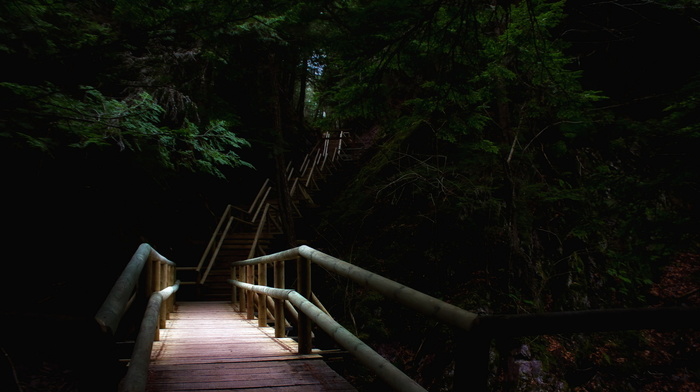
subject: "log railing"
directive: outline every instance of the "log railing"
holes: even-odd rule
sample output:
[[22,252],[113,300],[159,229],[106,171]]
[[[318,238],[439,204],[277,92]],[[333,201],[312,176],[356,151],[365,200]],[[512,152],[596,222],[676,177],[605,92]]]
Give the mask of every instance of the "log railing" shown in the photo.
[[[309,354],[312,349],[311,323],[314,322],[349,352],[354,355],[394,389],[400,391],[426,391],[406,375],[335,321],[320,305],[311,293],[311,262],[317,264],[329,271],[354,280],[422,313],[457,327],[469,329],[478,315],[449,304],[388,279],[306,246],[302,246],[285,251],[232,263],[232,278],[230,282],[239,290],[234,290],[232,301],[238,302],[240,311],[245,310],[249,318],[254,318],[254,298],[257,294],[257,308],[259,325],[263,316],[267,314],[267,295],[274,298],[275,337],[283,337],[285,332],[283,327],[284,313],[283,301],[288,301],[298,309],[298,342],[300,354]],[[284,261],[295,260],[297,267],[297,291],[284,288]],[[275,287],[267,287],[267,265],[273,263]]]
[[[455,362],[454,390],[487,391],[489,351],[494,340],[518,336],[546,335],[564,333],[584,333],[626,330],[654,329],[663,330],[694,329],[700,328],[700,308],[673,307],[669,308],[615,309],[516,315],[478,315],[331,256],[307,246],[301,246],[286,251],[232,263],[231,283],[234,287],[232,300],[253,319],[254,296],[258,296],[257,307],[258,315],[267,315],[267,296],[272,298],[276,337],[283,337],[284,303],[288,301],[298,309],[298,341],[300,355],[311,352],[312,345],[311,322],[315,323],[337,342],[371,369],[391,387],[399,391],[420,391],[425,390],[384,359],[331,318],[315,299],[311,291],[311,263],[317,264],[328,271],[350,279],[416,311],[452,327],[456,332],[459,345]],[[297,279],[296,291],[284,287],[284,261],[296,261]],[[274,287],[267,287],[266,277],[269,264],[273,264]]]
[[138,392],[145,391],[149,361],[153,340],[159,340],[159,328],[165,328],[169,314],[174,310],[175,299],[173,294],[179,289],[179,283],[176,279],[175,263],[165,258],[149,245],[144,243],[140,245],[123,271],[113,286],[109,294],[96,314],[95,319],[105,333],[114,336],[118,329],[124,315],[137,298],[139,289],[139,282],[145,282],[145,293],[150,296],[146,308],[130,359],[128,369],[119,386],[119,392]]

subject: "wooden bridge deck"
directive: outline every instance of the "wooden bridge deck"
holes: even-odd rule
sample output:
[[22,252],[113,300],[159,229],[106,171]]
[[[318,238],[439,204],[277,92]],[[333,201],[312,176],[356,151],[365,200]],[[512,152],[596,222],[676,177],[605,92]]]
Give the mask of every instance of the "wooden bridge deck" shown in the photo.
[[291,338],[274,339],[274,328],[258,328],[257,321],[245,319],[245,315],[234,311],[229,302],[180,302],[164,330],[160,329],[160,341],[154,342],[149,371],[148,391],[154,392],[167,391],[244,391],[254,389],[258,391],[356,391],[352,386],[329,367],[319,355],[297,355],[297,343]]

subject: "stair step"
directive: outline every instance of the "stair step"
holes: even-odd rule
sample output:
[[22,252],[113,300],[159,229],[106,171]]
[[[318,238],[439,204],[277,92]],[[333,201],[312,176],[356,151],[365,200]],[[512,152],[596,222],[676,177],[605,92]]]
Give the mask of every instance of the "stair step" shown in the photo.
[[[248,239],[254,239],[256,236],[256,231],[253,231],[249,232],[233,232],[228,234],[226,238]],[[262,232],[259,237],[261,239],[271,239],[274,237],[270,234]]]
[[[253,244],[249,243],[250,244],[234,244],[224,245],[220,248],[220,252],[221,250],[228,251],[238,251],[246,249],[250,249]],[[267,246],[270,244],[264,243],[262,244],[258,244],[256,245],[263,246]]]

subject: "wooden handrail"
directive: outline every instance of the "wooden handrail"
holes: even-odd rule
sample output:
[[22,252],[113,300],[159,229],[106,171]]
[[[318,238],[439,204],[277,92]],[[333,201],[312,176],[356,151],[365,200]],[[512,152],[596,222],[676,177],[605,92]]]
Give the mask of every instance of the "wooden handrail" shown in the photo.
[[426,392],[426,390],[387,360],[337,322],[318,307],[294,290],[274,288],[260,285],[255,285],[234,280],[229,280],[234,286],[260,294],[283,300],[288,300],[338,343],[352,354],[366,366],[373,371],[389,385],[397,391],[415,392]]
[[[235,287],[256,293],[259,297],[258,307],[259,325],[266,312],[266,296],[290,302],[298,309],[299,351],[301,355],[311,352],[311,322],[315,323],[392,387],[400,391],[426,391],[422,387],[337,323],[328,313],[311,291],[310,272],[310,263],[314,262],[329,270],[375,289],[421,312],[448,322],[454,322],[461,326],[466,322],[472,322],[476,315],[424,294],[306,246],[302,246],[288,250],[232,263],[233,270],[232,277],[239,276],[234,270],[239,267],[246,267],[245,282],[233,279],[228,281]],[[267,263],[275,263],[275,286],[282,286],[283,278],[278,277],[278,271],[285,271],[281,263],[290,260],[296,260],[298,291],[278,287],[274,288],[266,286],[262,277],[266,270]],[[279,301],[275,305],[275,337],[283,337],[282,323],[283,310]],[[249,319],[253,313],[252,294],[249,293],[246,308]],[[251,268],[258,265],[258,285],[253,284],[254,272]]]
[[[152,268],[148,273],[152,277],[161,273],[160,264],[164,265],[166,269],[165,276],[174,276],[175,264],[156,252],[149,244],[145,243],[140,245],[119,277],[113,286],[110,292],[96,314],[95,319],[104,331],[112,335],[116,332],[118,326],[122,318],[133,298],[139,278],[144,268],[148,264],[150,268],[155,264],[160,268]],[[154,282],[152,278],[147,279],[151,282],[153,291],[160,290],[166,286],[159,286],[161,282]]]
[[269,178],[264,181],[264,182],[257,194],[250,207],[248,211],[247,210],[248,214],[251,214],[257,204],[258,201],[262,195],[268,184],[270,180],[269,179]]
[[369,287],[388,297],[413,309],[422,314],[432,317],[449,325],[465,330],[469,330],[477,317],[477,314],[465,310],[386,278],[331,256],[307,246],[303,245],[299,247],[276,253],[246,260],[232,263],[233,266],[241,266],[292,260],[300,256],[317,264],[329,271],[353,280],[358,283]]
[[219,237],[219,240],[216,247],[211,255],[210,260],[205,271],[202,275],[199,282],[201,285],[205,282],[211,270],[226,237],[231,227],[234,217],[230,216],[223,231]]
[[[248,224],[252,224],[256,221],[261,208],[265,203],[270,192],[269,179],[266,179],[254,199],[247,211],[229,204],[221,216],[217,225],[205,249],[195,270],[201,274],[197,279],[197,284],[204,284],[211,270],[223,243],[231,227],[234,220]],[[248,221],[232,215],[232,208],[244,215],[250,215],[255,210],[255,215]],[[204,268],[204,261],[209,258],[206,268]],[[226,221],[223,231],[221,230]],[[203,273],[200,272],[204,269]]]
[[254,223],[257,219],[260,213],[267,201],[267,199],[272,188],[271,186],[267,186],[265,193],[257,207],[256,211],[250,221]]
[[307,167],[308,167],[309,159],[310,154],[306,154],[300,168],[300,173],[298,177],[302,177],[305,175]]
[[232,268],[257,266],[264,269],[266,264],[297,260],[297,291],[254,285],[249,276],[248,282],[230,281],[236,287],[275,297],[283,297],[293,303],[301,311],[299,315],[299,349],[301,354],[304,347],[310,347],[311,336],[310,329],[301,327],[305,318],[310,318],[325,330],[321,323],[328,316],[322,307],[305,304],[315,299],[310,290],[310,273],[307,269],[310,262],[320,265],[326,270],[348,278],[406,306],[455,328],[463,333],[458,335],[460,357],[456,358],[455,385],[454,390],[469,390],[482,391],[487,390],[489,352],[492,340],[516,336],[543,335],[565,333],[582,333],[647,329],[700,329],[700,307],[651,308],[633,309],[612,309],[516,315],[478,315],[445,302],[304,245],[284,251],[232,263]]
[[201,257],[196,269],[198,272],[202,269],[204,261],[209,254],[219,232],[222,226],[226,219],[230,215],[230,211],[232,207],[229,203],[226,208],[219,221],[212,235],[204,252]]
[[168,300],[179,288],[180,281],[176,281],[174,285],[167,287],[162,290],[155,292],[150,296],[134,346],[128,368],[127,372],[119,385],[119,392],[142,392],[146,390],[148,375],[148,369],[154,340],[159,340],[159,329],[163,327],[161,324],[164,320],[162,315],[164,307],[163,302]]
[[161,255],[147,243],[143,243],[138,248],[117,280],[96,314],[95,319],[105,333],[114,336],[125,313],[136,297],[136,291],[141,275],[145,273],[146,291],[150,296],[130,360],[129,367],[125,376],[119,386],[119,392],[145,392],[148,364],[153,341],[158,339],[159,328],[164,328],[169,313],[173,311],[174,305],[174,293],[178,290],[180,282],[176,280],[176,264]]

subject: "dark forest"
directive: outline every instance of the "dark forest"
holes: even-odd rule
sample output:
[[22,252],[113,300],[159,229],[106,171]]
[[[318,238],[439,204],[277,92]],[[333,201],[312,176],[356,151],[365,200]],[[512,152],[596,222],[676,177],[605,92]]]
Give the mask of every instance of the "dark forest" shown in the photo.
[[[286,234],[274,252],[304,243],[477,314],[520,314],[597,309],[700,305],[700,262],[698,227],[700,123],[700,2],[693,0],[548,1],[424,0],[335,1],[5,0],[0,5],[0,151],[3,188],[2,319],[3,378],[25,391],[79,391],[81,372],[72,370],[94,353],[79,343],[94,333],[89,322],[136,248],[145,242],[176,263],[195,264],[227,204],[248,204],[267,177],[279,182],[287,163],[300,161],[325,131],[347,131],[362,153],[326,183],[316,205],[305,210],[302,218],[283,218]],[[489,385],[492,391],[696,391],[700,389],[698,331],[664,332],[645,330],[581,335],[546,335],[515,342],[542,371],[513,377],[504,371],[508,348],[495,348]],[[433,322],[392,307],[360,286],[330,279],[321,288],[336,319],[431,391],[450,391],[449,348],[455,343]],[[377,390],[370,373],[350,368],[347,376],[360,390]]]

